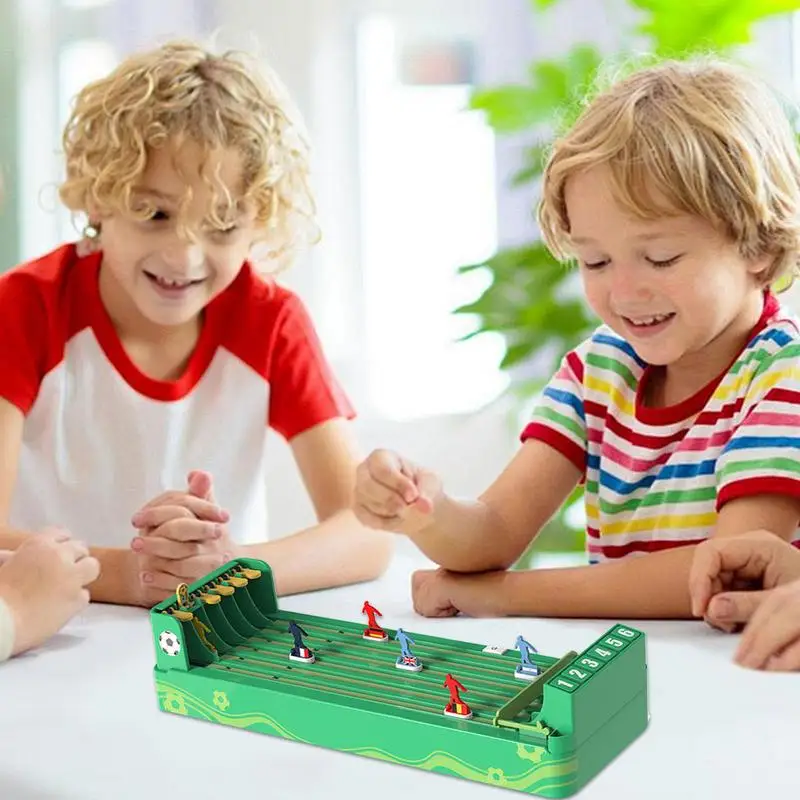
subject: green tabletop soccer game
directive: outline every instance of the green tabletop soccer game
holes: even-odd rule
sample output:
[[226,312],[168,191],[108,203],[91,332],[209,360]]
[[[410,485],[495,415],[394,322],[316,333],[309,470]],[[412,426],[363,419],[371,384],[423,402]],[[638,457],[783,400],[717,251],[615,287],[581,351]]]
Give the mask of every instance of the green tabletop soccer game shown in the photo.
[[270,567],[261,560],[239,558],[194,583],[181,585],[175,595],[150,611],[156,656],[155,679],[159,707],[164,711],[384,761],[551,798],[570,797],[607,766],[647,728],[648,716],[645,637],[642,632],[618,623],[580,652],[571,651],[559,657],[544,655],[522,636],[508,643],[474,644],[382,626],[380,609],[367,600],[361,609],[365,624],[279,610]]

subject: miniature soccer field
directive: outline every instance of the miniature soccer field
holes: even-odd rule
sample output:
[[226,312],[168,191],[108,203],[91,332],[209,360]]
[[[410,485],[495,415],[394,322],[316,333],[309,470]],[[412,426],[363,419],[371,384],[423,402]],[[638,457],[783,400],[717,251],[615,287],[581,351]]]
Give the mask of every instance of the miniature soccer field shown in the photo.
[[156,654],[155,681],[160,708],[165,711],[425,770],[548,797],[567,797],[578,791],[646,729],[648,718],[645,634],[617,624],[583,650],[553,657],[539,653],[522,637],[510,642],[470,643],[395,629],[378,621],[380,603],[364,603],[365,624],[279,610],[269,565],[254,559],[236,559],[150,610]]

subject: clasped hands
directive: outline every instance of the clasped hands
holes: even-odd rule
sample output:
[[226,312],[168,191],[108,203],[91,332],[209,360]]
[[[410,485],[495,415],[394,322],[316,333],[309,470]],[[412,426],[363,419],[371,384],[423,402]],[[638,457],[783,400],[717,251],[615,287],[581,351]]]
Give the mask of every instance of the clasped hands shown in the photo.
[[188,583],[202,577],[238,555],[239,549],[231,538],[226,525],[229,519],[229,514],[216,503],[213,492],[211,476],[206,472],[194,471],[189,473],[187,491],[168,491],[153,499],[134,514],[131,521],[137,532],[130,545],[135,557],[134,595],[138,604],[147,606],[156,604],[175,592],[179,583]]

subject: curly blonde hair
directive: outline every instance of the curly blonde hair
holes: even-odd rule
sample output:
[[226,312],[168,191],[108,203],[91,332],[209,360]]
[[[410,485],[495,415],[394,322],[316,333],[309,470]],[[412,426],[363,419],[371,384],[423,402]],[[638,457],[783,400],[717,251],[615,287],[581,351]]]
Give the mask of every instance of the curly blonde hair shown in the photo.
[[542,198],[537,212],[543,240],[558,258],[570,258],[570,223],[564,197],[565,184],[572,174],[603,164],[609,170],[613,194],[623,209],[641,220],[687,213],[704,219],[736,244],[745,259],[774,255],[770,267],[759,276],[765,285],[797,274],[800,260],[800,157],[791,124],[777,95],[756,77],[740,67],[711,58],[699,57],[684,61],[670,60],[642,69],[623,78],[589,101],[573,127],[555,143],[544,170]]
[[[256,224],[269,244],[271,260],[282,260],[301,243],[318,241],[315,202],[309,186],[309,148],[303,125],[278,78],[244,54],[230,51],[216,56],[193,42],[177,41],[126,59],[109,75],[86,86],[78,95],[62,137],[66,161],[66,178],[59,190],[62,202],[73,212],[122,212],[143,220],[154,212],[134,202],[133,190],[147,165],[149,151],[156,148],[189,140],[201,145],[205,159],[211,152],[233,149],[240,155],[243,167],[243,201],[253,205]],[[212,191],[211,224],[222,229],[229,223],[217,213],[220,206],[230,213],[237,202],[226,189],[222,199],[204,165],[203,178]],[[182,206],[190,201],[188,188]]]

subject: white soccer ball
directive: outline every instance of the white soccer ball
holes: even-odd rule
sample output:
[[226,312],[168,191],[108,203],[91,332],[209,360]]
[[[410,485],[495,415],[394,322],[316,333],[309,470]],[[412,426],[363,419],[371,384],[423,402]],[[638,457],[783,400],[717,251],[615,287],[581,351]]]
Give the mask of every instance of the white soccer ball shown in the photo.
[[181,643],[179,637],[173,631],[163,631],[159,637],[159,645],[162,651],[169,656],[175,656],[179,654],[181,650]]

